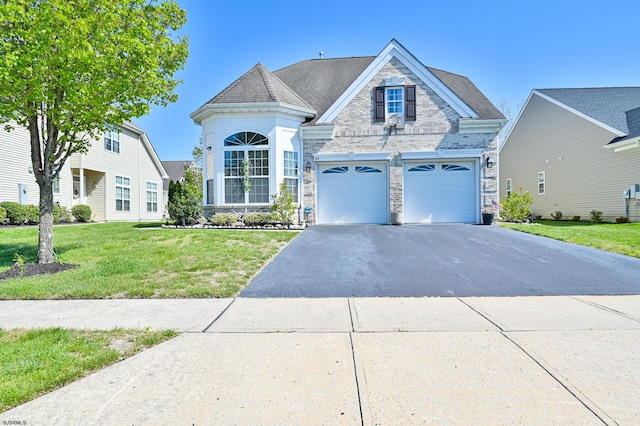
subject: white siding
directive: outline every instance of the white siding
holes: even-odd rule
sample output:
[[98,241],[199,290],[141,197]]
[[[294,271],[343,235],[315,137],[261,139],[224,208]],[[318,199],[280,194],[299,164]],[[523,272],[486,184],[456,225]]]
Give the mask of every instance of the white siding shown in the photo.
[[39,190],[34,174],[29,172],[32,164],[30,154],[30,137],[27,129],[17,126],[9,133],[4,130],[4,122],[0,130],[0,202],[6,201],[19,202],[19,184],[28,184],[28,204],[38,205],[39,201]]
[[[591,210],[601,210],[609,222],[625,214],[622,191],[634,183],[640,183],[640,148],[616,153],[603,147],[616,136],[611,132],[539,97],[534,94],[506,142],[500,154],[501,199],[506,196],[506,179],[512,179],[512,190],[517,192],[520,187],[534,195],[534,202],[532,208],[533,214],[548,218],[556,211],[561,211],[566,219],[579,214],[582,220],[589,220]],[[640,221],[640,208],[634,201],[630,207],[630,215],[633,221]],[[545,172],[545,194],[538,195],[538,172]]]

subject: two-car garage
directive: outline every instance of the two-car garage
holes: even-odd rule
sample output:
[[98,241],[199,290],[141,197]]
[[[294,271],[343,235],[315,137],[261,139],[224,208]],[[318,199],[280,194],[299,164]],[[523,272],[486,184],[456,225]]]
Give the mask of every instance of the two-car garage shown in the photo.
[[410,158],[402,162],[402,182],[398,185],[393,185],[390,178],[390,161],[381,159],[364,159],[353,158],[353,154],[347,161],[324,161],[317,157],[317,219],[319,224],[354,224],[361,223],[384,224],[389,223],[390,211],[390,187],[401,192],[403,207],[404,223],[431,223],[454,222],[474,223],[478,221],[479,203],[479,185],[478,160],[473,158],[460,159],[452,158],[448,159]]

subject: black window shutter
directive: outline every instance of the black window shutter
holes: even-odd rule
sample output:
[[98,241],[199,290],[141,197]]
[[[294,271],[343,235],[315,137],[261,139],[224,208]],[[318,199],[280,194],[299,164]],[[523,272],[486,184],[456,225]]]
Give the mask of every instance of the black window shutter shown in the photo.
[[416,121],[416,85],[410,85],[405,87],[405,121]]
[[375,87],[375,95],[374,122],[385,122],[385,87]]

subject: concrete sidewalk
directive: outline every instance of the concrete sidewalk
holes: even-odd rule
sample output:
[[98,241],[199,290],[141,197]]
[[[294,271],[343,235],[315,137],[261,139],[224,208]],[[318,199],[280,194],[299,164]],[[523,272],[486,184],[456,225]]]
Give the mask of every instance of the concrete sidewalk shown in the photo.
[[29,425],[46,424],[154,425],[161,424],[409,424],[436,423],[471,424],[640,424],[640,296],[556,296],[499,298],[386,298],[139,300],[44,301],[0,301],[0,328],[64,326],[70,328],[152,327],[177,329],[184,332],[178,337],[0,415],[0,422],[22,422]]

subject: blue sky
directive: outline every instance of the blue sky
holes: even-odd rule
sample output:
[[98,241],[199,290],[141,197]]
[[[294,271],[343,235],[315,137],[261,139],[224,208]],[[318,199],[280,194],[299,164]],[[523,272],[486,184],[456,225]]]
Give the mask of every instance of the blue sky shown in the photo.
[[199,142],[200,128],[189,118],[190,114],[259,62],[272,71],[302,60],[317,58],[320,50],[325,57],[376,56],[393,37],[426,65],[469,77],[495,105],[506,99],[517,115],[516,105],[525,100],[533,88],[628,86],[640,86],[640,29],[638,25],[640,2],[636,0],[483,0],[393,2],[388,0],[331,0],[312,2],[281,0],[177,0],[181,7],[187,11],[188,21],[181,32],[189,36],[190,56],[185,67],[177,76],[185,82],[177,88],[179,101],[166,107],[154,107],[150,114],[134,121],[145,129],[161,160],[190,160],[192,148]]

